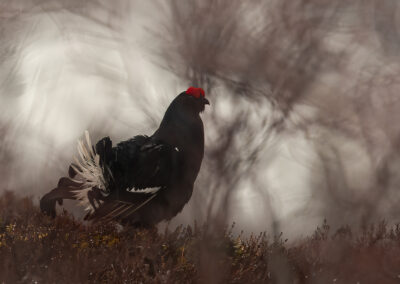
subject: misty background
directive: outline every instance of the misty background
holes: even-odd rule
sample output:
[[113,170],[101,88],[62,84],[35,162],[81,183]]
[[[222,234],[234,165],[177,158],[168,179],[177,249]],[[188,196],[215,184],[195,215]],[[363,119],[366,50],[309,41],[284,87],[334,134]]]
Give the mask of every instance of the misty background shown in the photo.
[[[59,178],[65,174],[76,152],[76,142],[87,128],[94,141],[108,135],[116,143],[138,134],[153,134],[172,98],[192,85],[204,88],[211,104],[202,115],[205,127],[206,141],[205,157],[192,199],[180,214],[172,220],[172,224],[212,221],[219,225],[236,222],[236,228],[250,232],[268,231],[276,234],[282,231],[285,236],[297,236],[309,233],[326,218],[330,225],[354,224],[365,225],[384,218],[390,222],[399,222],[400,118],[400,60],[400,10],[396,0],[331,1],[325,0],[276,0],[128,1],[1,0],[0,9],[0,191],[9,190],[38,199],[55,186]],[[75,206],[68,204],[68,208],[80,216]]]

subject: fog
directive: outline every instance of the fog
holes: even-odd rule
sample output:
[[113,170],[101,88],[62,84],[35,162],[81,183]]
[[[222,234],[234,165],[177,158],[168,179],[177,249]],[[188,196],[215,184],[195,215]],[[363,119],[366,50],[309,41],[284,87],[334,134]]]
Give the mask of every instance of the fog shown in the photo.
[[[206,136],[206,154],[192,200],[170,224],[213,221],[218,225],[236,223],[236,229],[256,232],[267,230],[273,234],[296,236],[309,233],[325,218],[334,226],[345,224],[365,224],[384,218],[391,222],[398,221],[399,181],[399,101],[399,9],[396,1],[326,1],[238,1],[216,0],[183,2],[175,1],[53,1],[3,1],[0,5],[0,153],[1,191],[8,190],[38,198],[56,185],[58,178],[66,174],[68,165],[76,154],[76,142],[87,128],[94,140],[109,135],[114,143],[139,134],[151,134],[157,127],[167,106],[176,95],[191,85],[204,88],[212,106],[202,114]],[[73,205],[68,204],[68,209],[80,215]]]

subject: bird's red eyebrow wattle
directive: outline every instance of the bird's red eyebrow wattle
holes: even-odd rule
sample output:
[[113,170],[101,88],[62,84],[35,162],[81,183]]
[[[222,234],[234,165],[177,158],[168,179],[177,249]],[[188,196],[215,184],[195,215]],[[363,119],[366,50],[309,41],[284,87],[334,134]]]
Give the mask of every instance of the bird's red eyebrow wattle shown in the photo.
[[201,88],[196,88],[192,86],[190,87],[186,90],[186,94],[187,94],[196,98],[205,97],[205,93],[203,89]]

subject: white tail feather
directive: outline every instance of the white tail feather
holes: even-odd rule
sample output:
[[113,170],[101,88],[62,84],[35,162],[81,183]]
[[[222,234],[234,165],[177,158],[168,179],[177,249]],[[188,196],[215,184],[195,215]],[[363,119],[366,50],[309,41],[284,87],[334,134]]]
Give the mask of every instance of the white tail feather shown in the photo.
[[98,188],[103,196],[107,196],[109,193],[108,186],[103,174],[104,168],[100,164],[100,157],[95,151],[91,143],[91,140],[88,131],[85,131],[86,145],[83,140],[78,140],[77,150],[81,160],[75,157],[74,158],[76,165],[71,165],[77,174],[75,178],[76,178],[78,182],[84,183],[83,188],[75,191],[75,197],[80,200],[80,204],[87,208],[84,210],[92,211],[94,209],[90,203],[88,198],[88,194],[94,187]]

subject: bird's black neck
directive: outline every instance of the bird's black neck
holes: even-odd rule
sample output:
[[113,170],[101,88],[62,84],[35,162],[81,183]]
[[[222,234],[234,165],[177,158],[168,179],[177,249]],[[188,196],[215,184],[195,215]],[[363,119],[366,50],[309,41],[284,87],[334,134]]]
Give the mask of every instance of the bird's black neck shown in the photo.
[[178,111],[171,106],[167,110],[161,123],[157,131],[153,134],[153,138],[161,140],[174,146],[183,151],[187,151],[200,150],[203,154],[204,148],[204,133],[203,124],[199,114],[197,113],[187,113],[183,111]]

